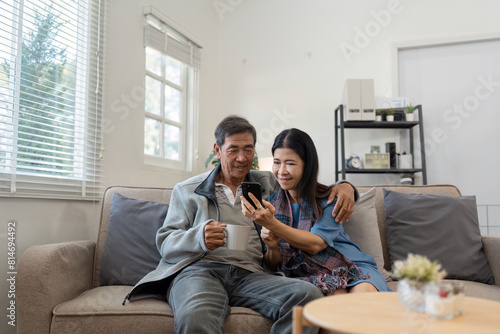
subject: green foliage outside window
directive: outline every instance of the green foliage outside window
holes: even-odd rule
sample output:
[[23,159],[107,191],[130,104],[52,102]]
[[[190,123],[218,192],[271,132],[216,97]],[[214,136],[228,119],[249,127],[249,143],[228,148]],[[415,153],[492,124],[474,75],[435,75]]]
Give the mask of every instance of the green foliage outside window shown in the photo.
[[[49,6],[42,13],[35,8],[33,30],[23,36],[21,60],[18,125],[17,138],[17,171],[62,175],[60,171],[68,171],[64,175],[73,176],[73,163],[75,128],[75,114],[76,59],[68,61],[66,47],[62,47],[57,41],[58,34],[66,22],[60,19],[59,14],[54,14],[53,7]],[[10,64],[5,60],[0,66],[2,81],[13,82]]]

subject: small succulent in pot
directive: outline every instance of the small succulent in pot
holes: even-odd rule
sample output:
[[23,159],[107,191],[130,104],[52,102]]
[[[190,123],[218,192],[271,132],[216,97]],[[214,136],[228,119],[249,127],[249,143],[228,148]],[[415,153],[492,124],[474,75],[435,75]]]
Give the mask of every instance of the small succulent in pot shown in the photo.
[[409,254],[405,261],[395,261],[390,275],[399,280],[397,292],[399,301],[406,310],[417,312],[424,312],[426,307],[425,300],[425,294],[426,288],[430,283],[439,281],[446,276],[446,272],[436,260],[432,262],[427,258],[421,255]]
[[413,114],[414,110],[415,112],[416,107],[411,104],[410,103],[407,107],[406,105],[406,113],[409,114]]
[[444,278],[448,274],[436,260],[431,262],[427,257],[410,253],[405,261],[395,261],[392,269],[391,276],[400,279],[406,279],[424,282],[438,281]]

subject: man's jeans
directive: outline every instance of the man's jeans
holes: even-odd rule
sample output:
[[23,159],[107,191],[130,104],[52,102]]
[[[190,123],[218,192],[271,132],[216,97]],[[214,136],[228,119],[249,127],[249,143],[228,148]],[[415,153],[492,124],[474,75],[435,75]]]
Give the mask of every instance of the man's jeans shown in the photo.
[[[184,268],[173,280],[167,293],[168,302],[173,309],[176,333],[223,333],[226,319],[229,315],[231,306],[238,306],[250,308],[275,321],[270,333],[292,333],[292,310],[294,306],[304,305],[308,302],[324,296],[317,287],[307,282],[261,272],[254,273],[231,265],[212,263],[197,263]],[[304,332],[317,333],[317,328],[307,328]]]

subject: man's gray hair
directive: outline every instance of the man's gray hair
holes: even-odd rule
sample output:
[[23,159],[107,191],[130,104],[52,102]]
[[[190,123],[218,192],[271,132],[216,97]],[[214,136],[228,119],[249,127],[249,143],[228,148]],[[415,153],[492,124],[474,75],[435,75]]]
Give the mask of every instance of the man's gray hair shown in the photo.
[[226,137],[242,133],[251,133],[253,137],[255,146],[257,138],[256,130],[253,125],[248,122],[245,118],[235,115],[231,115],[224,118],[217,126],[215,130],[215,137],[216,143],[220,148],[224,145]]

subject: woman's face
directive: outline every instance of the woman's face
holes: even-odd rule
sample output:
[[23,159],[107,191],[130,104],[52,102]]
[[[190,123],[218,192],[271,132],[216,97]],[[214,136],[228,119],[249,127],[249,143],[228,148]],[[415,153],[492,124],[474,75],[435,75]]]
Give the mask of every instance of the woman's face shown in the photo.
[[274,153],[272,170],[282,189],[288,190],[292,197],[296,196],[296,191],[298,188],[298,184],[302,177],[304,168],[304,162],[296,152],[289,148],[277,148]]

